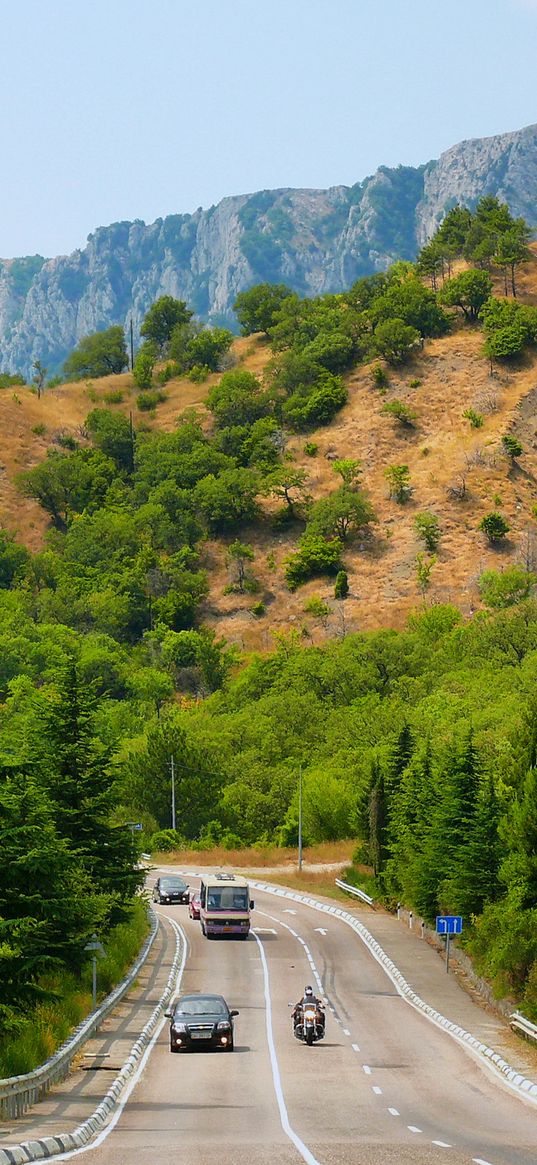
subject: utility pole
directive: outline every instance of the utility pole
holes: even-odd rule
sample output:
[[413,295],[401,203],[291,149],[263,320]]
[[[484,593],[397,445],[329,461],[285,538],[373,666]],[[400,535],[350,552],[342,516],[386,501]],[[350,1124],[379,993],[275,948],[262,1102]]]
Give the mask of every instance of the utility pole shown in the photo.
[[298,870],[302,871],[302,799],[302,767],[300,764],[299,771],[299,811],[298,834]]
[[171,827],[175,832],[176,826],[176,815],[175,792],[175,765],[174,758],[172,755],[170,764],[171,772]]

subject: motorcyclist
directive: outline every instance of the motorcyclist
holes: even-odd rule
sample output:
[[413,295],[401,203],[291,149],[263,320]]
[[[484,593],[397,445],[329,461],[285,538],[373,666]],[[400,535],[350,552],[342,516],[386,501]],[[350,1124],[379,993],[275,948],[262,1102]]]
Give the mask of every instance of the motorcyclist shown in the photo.
[[311,986],[307,985],[304,989],[303,997],[295,1004],[292,1012],[292,1016],[295,1027],[302,1022],[303,1008],[308,1005],[316,1007],[317,1020],[318,1024],[324,1029],[326,1019],[324,1009],[324,1004],[315,995]]

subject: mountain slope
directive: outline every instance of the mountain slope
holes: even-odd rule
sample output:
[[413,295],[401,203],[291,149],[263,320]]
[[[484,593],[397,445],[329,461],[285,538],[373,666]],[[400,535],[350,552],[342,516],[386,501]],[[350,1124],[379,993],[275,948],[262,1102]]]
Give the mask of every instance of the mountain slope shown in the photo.
[[362,275],[384,268],[397,259],[411,259],[435,228],[446,207],[458,201],[472,205],[483,194],[491,191],[507,201],[514,212],[523,214],[532,225],[537,225],[537,206],[533,200],[537,176],[537,125],[516,132],[459,144],[425,167],[381,167],[374,175],[351,187],[336,186],[326,190],[274,190],[226,198],[214,207],[187,215],[172,215],[146,226],[142,221],[116,223],[93,232],[83,250],[45,261],[40,256],[0,262],[0,368],[29,374],[37,358],[53,372],[83,336],[116,323],[124,325],[132,318],[136,333],[149,305],[163,293],[185,299],[202,319],[230,321],[237,292],[261,280],[283,281],[304,295],[341,291]]

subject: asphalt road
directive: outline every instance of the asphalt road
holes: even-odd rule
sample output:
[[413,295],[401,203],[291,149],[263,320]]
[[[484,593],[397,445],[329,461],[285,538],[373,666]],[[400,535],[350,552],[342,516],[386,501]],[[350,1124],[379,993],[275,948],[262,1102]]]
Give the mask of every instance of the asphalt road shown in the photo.
[[[255,932],[246,943],[230,939],[206,941],[184,907],[157,907],[162,919],[174,918],[186,932],[189,950],[180,990],[220,992],[240,1011],[235,1030],[235,1051],[170,1054],[166,1025],[116,1125],[97,1147],[88,1149],[90,1165],[213,1165],[347,1165],[515,1165],[537,1165],[537,1107],[519,1099],[462,1048],[404,1002],[355,934],[338,919],[317,914],[305,906],[256,891]],[[328,1003],[326,1040],[310,1049],[293,1039],[289,1007],[309,981],[318,991],[320,981]]]

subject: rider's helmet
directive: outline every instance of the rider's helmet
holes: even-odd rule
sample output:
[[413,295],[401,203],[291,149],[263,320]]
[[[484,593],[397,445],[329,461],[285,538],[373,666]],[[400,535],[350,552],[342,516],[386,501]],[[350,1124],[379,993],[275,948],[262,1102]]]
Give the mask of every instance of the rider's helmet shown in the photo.
[[313,991],[312,987],[309,985],[305,987],[304,992],[304,998],[312,998],[313,996]]

